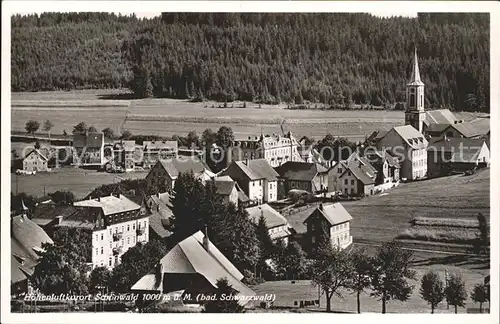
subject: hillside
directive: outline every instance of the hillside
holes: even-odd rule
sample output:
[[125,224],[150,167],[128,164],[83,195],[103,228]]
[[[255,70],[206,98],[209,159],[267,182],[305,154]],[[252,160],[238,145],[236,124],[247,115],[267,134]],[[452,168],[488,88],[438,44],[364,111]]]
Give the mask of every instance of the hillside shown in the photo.
[[421,74],[426,87],[426,106],[430,108],[448,107],[457,110],[489,112],[489,19],[487,14],[420,14],[418,18],[380,18],[365,14],[274,14],[170,13],[149,20],[98,13],[51,14],[12,17],[12,91],[31,91],[84,88],[109,88],[130,87],[137,97],[191,98],[195,100],[208,99],[222,101],[241,100],[268,103],[287,102],[300,103],[307,101],[339,107],[348,107],[352,104],[391,105],[405,100],[404,88],[411,71],[411,56],[414,46],[418,46]]

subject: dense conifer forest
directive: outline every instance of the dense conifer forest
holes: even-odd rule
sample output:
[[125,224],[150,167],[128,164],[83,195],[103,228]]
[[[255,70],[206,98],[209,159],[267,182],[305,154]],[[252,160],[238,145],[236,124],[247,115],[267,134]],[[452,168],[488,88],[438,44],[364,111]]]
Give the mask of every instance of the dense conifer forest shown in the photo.
[[165,13],[155,19],[139,19],[134,16],[120,16],[104,13],[50,13],[46,14],[12,17],[12,91],[31,91],[91,88],[116,88],[129,87],[137,97],[189,98],[195,101],[206,99],[225,101],[240,100],[267,103],[282,102],[300,104],[307,102],[333,106],[373,105],[391,107],[405,99],[405,86],[410,76],[413,50],[417,46],[422,79],[426,87],[426,106],[430,108],[446,107],[456,110],[489,111],[489,14],[419,14],[417,18],[381,18],[366,14],[335,13],[331,14],[203,13]]

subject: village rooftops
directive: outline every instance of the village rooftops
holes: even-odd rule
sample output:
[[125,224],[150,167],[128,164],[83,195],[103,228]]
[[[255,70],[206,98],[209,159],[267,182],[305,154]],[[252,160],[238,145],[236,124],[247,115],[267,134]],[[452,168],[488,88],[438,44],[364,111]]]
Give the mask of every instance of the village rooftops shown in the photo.
[[440,109],[436,110],[429,110],[425,111],[426,115],[424,122],[426,125],[435,124],[454,124],[457,120],[455,116],[453,114],[449,109]]
[[99,213],[99,209],[95,208],[80,208],[73,206],[58,206],[49,204],[47,205],[41,205],[34,210],[32,221],[38,225],[44,227],[48,225],[59,227],[71,227],[76,228],[76,227],[88,230],[93,230],[95,226],[94,221]]
[[306,224],[311,216],[316,215],[320,215],[324,217],[329,223],[332,226],[350,221],[354,218],[350,215],[341,203],[335,203],[334,204],[323,206],[325,205],[321,205],[313,211],[309,217],[305,221],[304,219],[304,224]]
[[293,161],[289,161],[276,168],[275,169],[280,176],[289,180],[302,181],[312,181],[317,174],[322,173],[327,173],[328,171],[326,168],[319,164],[315,163],[297,162]]
[[447,127],[453,128],[461,134],[466,138],[468,138],[477,137],[487,133],[489,131],[489,127],[485,128],[485,125],[481,123],[477,123],[463,122],[464,123],[459,123],[450,125]]
[[267,204],[263,204],[263,205],[246,208],[250,218],[255,224],[258,224],[260,217],[264,216],[266,223],[268,229],[280,226],[288,225],[288,221],[277,211],[273,208]]
[[256,180],[265,179],[269,181],[276,181],[279,175],[269,164],[265,159],[258,159],[254,160],[250,160],[240,161],[233,162],[236,166],[242,170],[244,174],[248,177],[249,180]]
[[177,151],[178,149],[178,142],[176,141],[144,141],[143,144],[144,150],[147,151],[165,150],[170,151]]
[[121,194],[116,195],[118,196],[113,195],[74,202],[74,207],[85,207],[98,208],[102,209],[104,215],[110,215],[124,212],[128,211],[137,210],[142,207],[128,198]]
[[422,149],[427,147],[428,142],[420,132],[410,125],[405,125],[392,128],[406,143],[409,146],[413,149]]
[[481,150],[485,144],[485,140],[481,139],[450,138],[443,139],[432,141],[429,146],[428,152],[433,155],[432,151],[441,152],[447,152],[452,154],[450,158],[450,162],[473,163],[477,162]]
[[227,176],[222,176],[213,178],[214,183],[218,194],[223,195],[230,195],[234,188],[236,183],[233,181],[231,177],[226,175]]
[[196,175],[208,171],[210,176],[213,176],[213,174],[199,158],[195,157],[176,157],[178,158],[162,159],[158,161],[162,166],[172,179],[176,179],[180,173],[187,173],[191,172]]
[[48,236],[42,228],[24,215],[12,217],[11,228],[11,235],[13,242],[12,249],[12,253],[25,258],[38,258],[38,252],[41,251],[43,243],[53,243],[52,239]]

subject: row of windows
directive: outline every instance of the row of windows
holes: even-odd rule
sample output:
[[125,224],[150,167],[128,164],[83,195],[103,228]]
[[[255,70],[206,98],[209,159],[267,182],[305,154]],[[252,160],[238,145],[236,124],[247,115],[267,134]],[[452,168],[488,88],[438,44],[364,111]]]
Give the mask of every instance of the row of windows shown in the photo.
[[[131,228],[130,224],[128,224],[126,229],[128,231],[126,232],[135,231],[136,227],[136,225],[135,223],[133,223]],[[137,222],[137,227],[139,229],[141,229],[141,224],[142,226],[142,228],[146,228],[146,221],[142,221],[144,222]],[[121,227],[121,232],[119,233],[124,233],[125,231],[125,227],[123,224]],[[102,233],[101,232],[100,237],[101,241],[104,240],[104,234]],[[109,231],[110,237],[113,233],[112,232],[112,228],[110,228]],[[115,227],[115,233],[118,233],[118,227],[119,226]],[[96,234],[96,240],[99,240],[99,234]],[[101,218],[101,222],[102,224],[102,220]]]
[[425,165],[426,165],[426,161],[424,160],[419,160],[417,161],[413,161],[412,163],[413,167],[421,167]]
[[345,229],[346,229],[348,225],[346,224],[348,223],[344,223],[339,225],[334,226],[334,231]]
[[[348,179],[345,179],[344,182],[345,185],[348,185],[349,183]],[[355,180],[351,179],[351,185],[354,185],[355,184]]]

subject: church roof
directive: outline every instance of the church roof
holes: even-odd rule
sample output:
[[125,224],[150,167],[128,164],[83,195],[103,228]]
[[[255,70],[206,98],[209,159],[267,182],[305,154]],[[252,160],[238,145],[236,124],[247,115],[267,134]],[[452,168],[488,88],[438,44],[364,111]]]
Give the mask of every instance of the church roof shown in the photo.
[[417,52],[415,47],[414,59],[411,78],[408,84],[409,85],[424,85],[424,84],[421,80],[419,70]]
[[426,111],[426,116],[424,122],[428,127],[431,124],[454,124],[457,119],[449,109],[441,109],[437,110],[434,110]]

